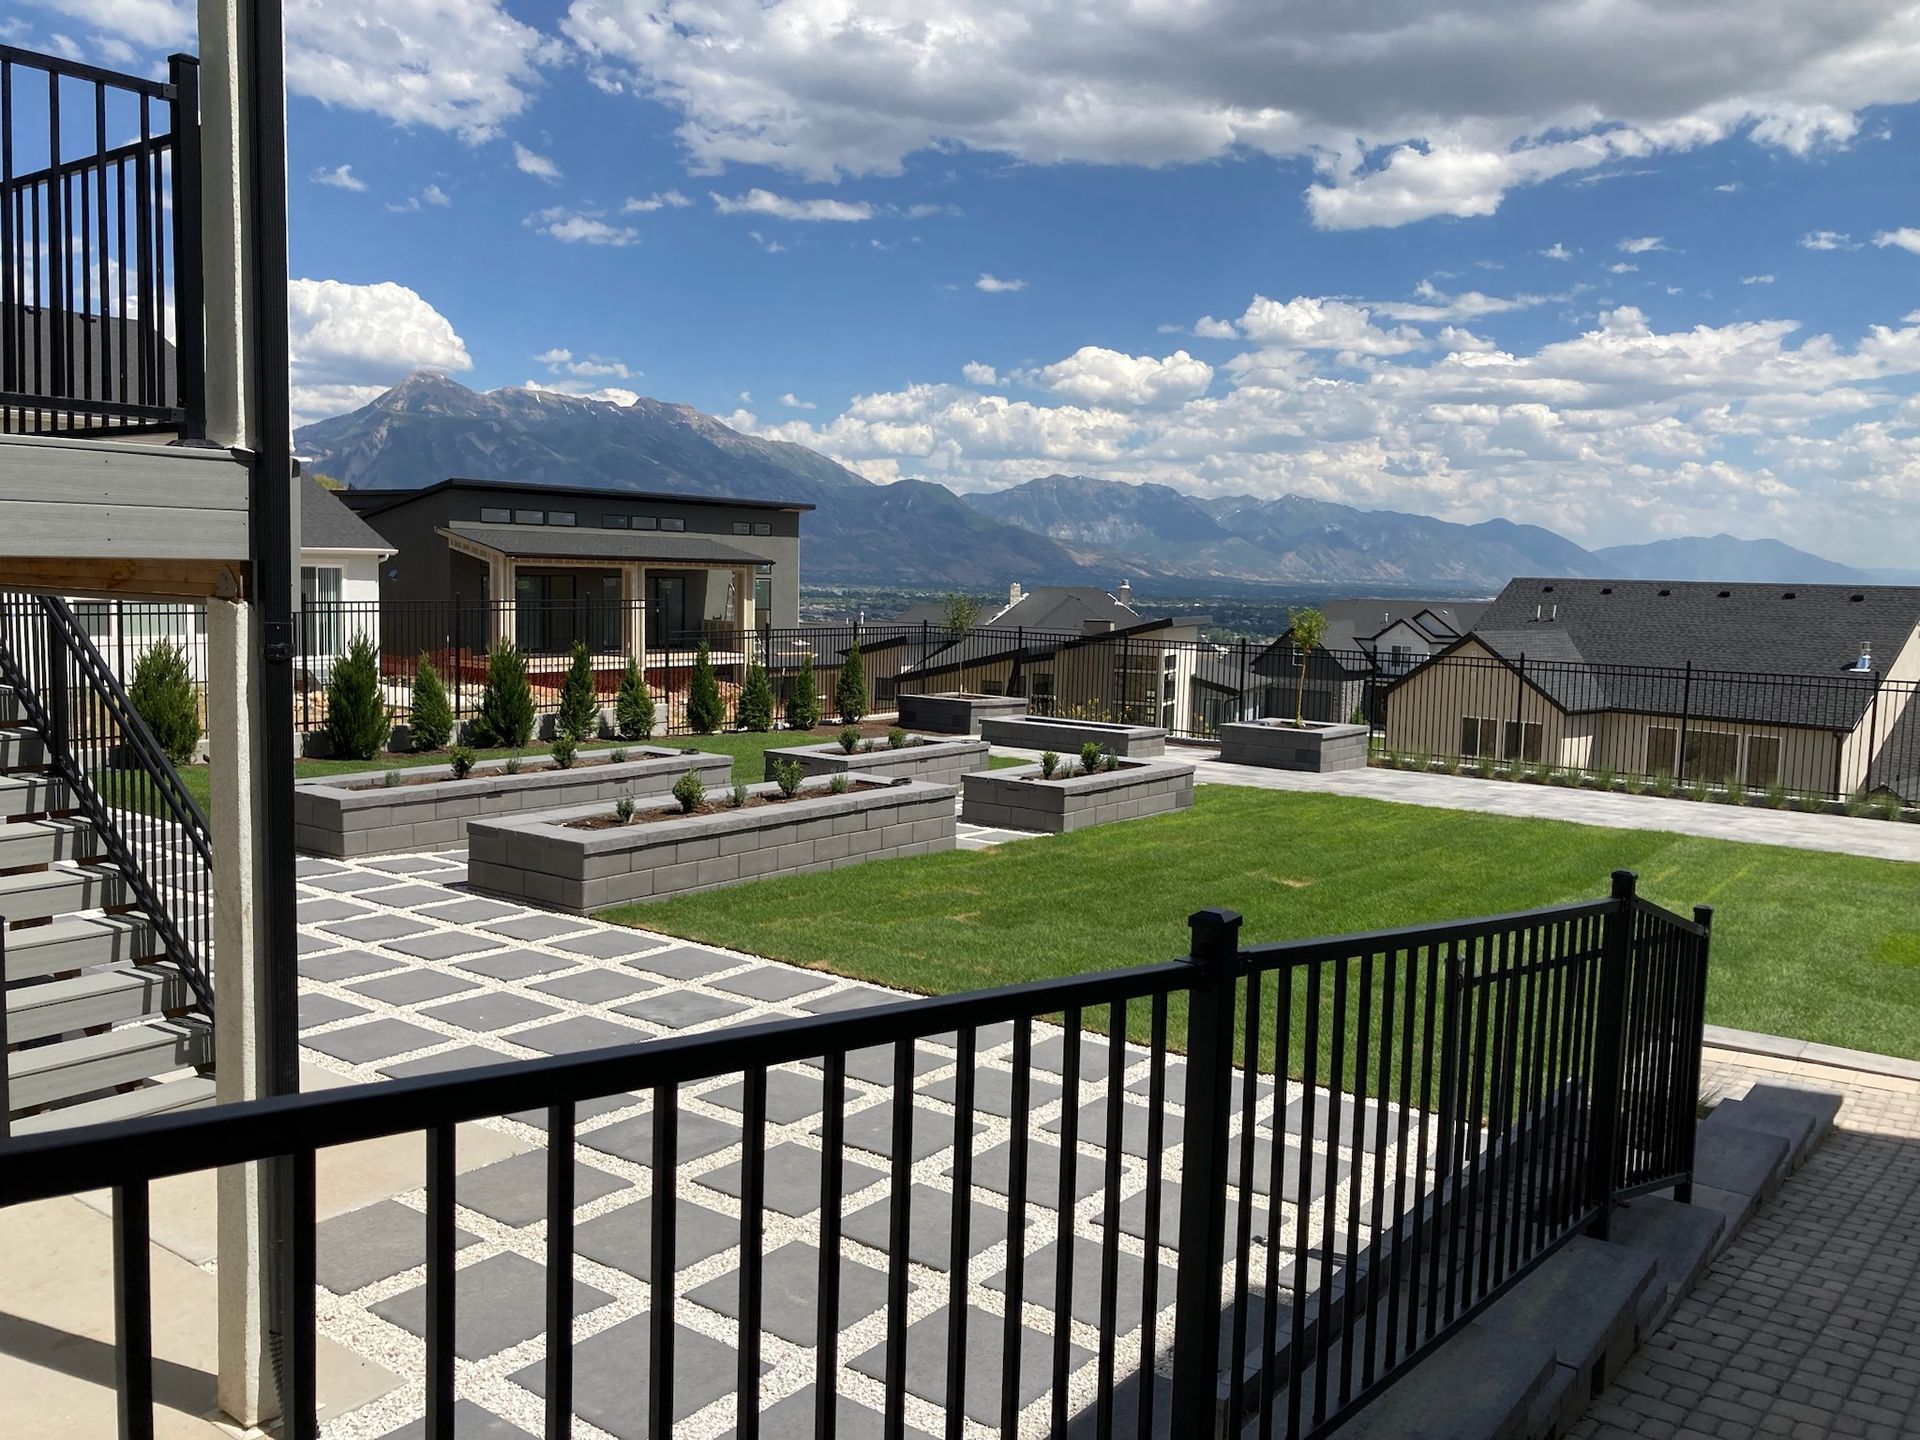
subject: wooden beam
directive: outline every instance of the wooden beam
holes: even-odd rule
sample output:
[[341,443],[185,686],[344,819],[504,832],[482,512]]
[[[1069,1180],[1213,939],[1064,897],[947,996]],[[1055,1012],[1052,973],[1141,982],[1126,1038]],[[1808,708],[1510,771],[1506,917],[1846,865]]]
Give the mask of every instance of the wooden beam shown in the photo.
[[114,598],[132,596],[141,597],[247,599],[251,592],[249,568],[245,563],[231,561],[84,557],[0,557],[0,587],[65,596]]

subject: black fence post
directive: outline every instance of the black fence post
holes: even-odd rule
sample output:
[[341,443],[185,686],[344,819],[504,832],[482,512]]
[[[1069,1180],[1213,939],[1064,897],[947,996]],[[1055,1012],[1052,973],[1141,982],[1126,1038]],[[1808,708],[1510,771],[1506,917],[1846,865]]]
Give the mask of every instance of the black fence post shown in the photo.
[[1225,1257],[1226,1191],[1239,947],[1240,913],[1210,908],[1190,916],[1191,949],[1188,961],[1195,971],[1190,997],[1182,1191],[1177,1278],[1171,1434],[1211,1438],[1218,1428],[1221,1280]]
[[48,689],[47,700],[49,720],[48,732],[44,738],[48,762],[56,764],[68,755],[70,730],[68,678],[65,643],[56,609],[50,604],[44,607],[46,635],[46,681]]
[[1675,782],[1677,786],[1684,780],[1689,723],[1693,664],[1689,659],[1685,665],[1680,723],[1677,738],[1675,760]]
[[1234,707],[1234,719],[1245,720],[1257,718],[1257,706],[1249,713],[1248,694],[1251,688],[1250,676],[1249,646],[1247,637],[1243,635],[1239,640],[1240,659],[1239,664],[1239,688]]
[[10,1041],[6,1008],[6,991],[8,987],[6,974],[5,941],[7,922],[4,916],[0,916],[0,1140],[10,1136],[11,1101],[8,1068],[6,1061]]
[[1692,1180],[1699,1115],[1700,1074],[1704,1039],[1704,1020],[1713,906],[1695,905],[1692,918],[1703,932],[1696,941],[1696,963],[1689,978],[1691,986],[1684,1037],[1686,1061],[1683,1067],[1683,1079],[1674,1098],[1679,1131],[1684,1143],[1687,1178],[1675,1188],[1675,1199],[1681,1203],[1691,1203],[1693,1190]]
[[1588,1169],[1588,1199],[1596,1211],[1588,1233],[1604,1241],[1609,1235],[1614,1183],[1618,1170],[1627,993],[1631,962],[1637,875],[1625,869],[1613,871],[1611,895],[1616,907],[1608,913],[1604,931],[1595,1025],[1593,1070],[1589,1103],[1593,1108]]

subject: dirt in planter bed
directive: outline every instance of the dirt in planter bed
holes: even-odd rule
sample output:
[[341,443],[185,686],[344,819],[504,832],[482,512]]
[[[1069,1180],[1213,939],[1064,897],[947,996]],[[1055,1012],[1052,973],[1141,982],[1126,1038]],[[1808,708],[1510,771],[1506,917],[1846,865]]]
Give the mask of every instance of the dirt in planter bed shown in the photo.
[[[475,779],[512,778],[510,773],[498,767],[482,772],[477,768],[464,777],[445,775],[410,776],[404,768],[391,768],[380,773],[402,775],[402,779],[396,782],[381,780],[357,783],[343,788],[353,791],[396,789],[448,783],[460,778]],[[606,754],[598,754],[592,757],[577,759],[570,767],[561,767],[550,759],[524,763],[515,774],[522,775],[553,772],[562,769],[581,770],[614,763]]]
[[[786,805],[795,801],[820,798],[837,792],[817,788],[803,791],[791,797],[776,793],[750,796],[744,806],[736,806],[731,803],[704,803],[690,813],[677,807],[637,810],[631,819],[624,821],[611,813],[562,822],[562,828],[601,830],[642,825],[683,818],[689,814],[704,815],[728,813],[736,810]],[[895,788],[883,782],[861,781],[838,793],[847,794]]]

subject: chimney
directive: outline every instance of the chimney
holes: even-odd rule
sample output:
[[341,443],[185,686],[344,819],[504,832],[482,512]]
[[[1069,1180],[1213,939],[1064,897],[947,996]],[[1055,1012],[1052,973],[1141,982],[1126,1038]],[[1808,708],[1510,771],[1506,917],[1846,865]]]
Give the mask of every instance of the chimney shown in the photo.
[[1009,584],[1008,601],[1009,606],[1017,605],[1023,598],[1022,586],[1016,581]]
[[1128,580],[1123,578],[1116,591],[1116,598],[1121,605],[1130,607],[1131,586]]

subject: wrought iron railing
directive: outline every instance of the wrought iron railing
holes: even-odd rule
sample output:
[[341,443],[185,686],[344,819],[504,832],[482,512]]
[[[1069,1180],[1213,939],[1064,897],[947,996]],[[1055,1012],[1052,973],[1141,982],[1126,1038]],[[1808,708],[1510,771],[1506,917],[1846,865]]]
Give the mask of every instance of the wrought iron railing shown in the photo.
[[0,45],[0,433],[84,436],[161,431],[197,438],[204,429],[203,285],[201,244],[198,61],[182,54],[169,57],[167,81],[157,81]]
[[62,781],[70,806],[86,816],[107,859],[121,872],[134,904],[150,919],[168,957],[182,970],[200,1008],[212,1014],[212,850],[208,823],[123,686],[63,599],[9,592],[0,596],[0,677],[15,690],[25,721],[41,735],[48,766]]
[[[886,1284],[881,1390],[886,1434],[901,1435],[907,1412],[910,1239],[916,1203],[917,1044],[931,1039],[955,1051],[944,1288],[950,1331],[939,1384],[914,1386],[922,1402],[945,1409],[945,1434],[962,1434],[974,1364],[994,1367],[999,1433],[1178,1435],[1324,1435],[1576,1234],[1602,1234],[1620,1197],[1660,1185],[1689,1194],[1709,933],[1706,911],[1687,921],[1638,899],[1626,871],[1606,899],[1448,925],[1242,949],[1234,913],[1195,914],[1191,955],[1179,961],[248,1103],[0,1145],[0,1207],[103,1186],[113,1188],[123,1436],[143,1434],[151,1393],[147,1204],[152,1181],[207,1168],[285,1158],[291,1176],[282,1397],[291,1438],[315,1435],[315,1153],[324,1148],[405,1133],[425,1134],[425,1434],[440,1440],[455,1433],[456,1125],[487,1117],[540,1112],[547,1138],[544,1401],[548,1436],[572,1433],[575,1162],[578,1103],[623,1093],[651,1101],[649,1245],[648,1360],[633,1373],[653,1435],[675,1424],[676,1244],[683,1088],[740,1075],[738,1365],[731,1423],[742,1438],[759,1434],[765,1209],[813,1218],[818,1262],[813,1366],[816,1436],[837,1435],[844,1200],[875,1180],[846,1159],[849,1057],[882,1046],[886,1064],[856,1066],[888,1099]],[[1004,1196],[1003,1343],[985,1362],[967,1344],[976,1193],[975,1120],[989,1050],[1009,1127]],[[823,1082],[817,1193],[768,1195],[769,1067],[807,1065]],[[1047,1288],[1031,1284],[1029,1248],[1051,1243],[1053,1336],[1038,1394],[1020,1384],[1023,1320]],[[1144,1269],[1138,1305],[1121,1305],[1123,1191],[1145,1179]],[[1035,1119],[1052,1092],[1034,1078],[1037,1032],[1061,1016],[1058,1118]],[[1090,1361],[1073,1353],[1074,1277],[1098,1276],[1099,1317]],[[1038,1215],[1069,1216],[1099,1194],[1102,1226],[1097,1242]],[[1255,1194],[1266,1189],[1265,1289],[1254,1291]],[[1127,1045],[1083,1072],[1083,1031],[1091,1027]],[[1177,1251],[1171,1297],[1156,1282],[1163,1248]],[[1129,1141],[1128,1116],[1145,1124],[1145,1146]],[[1270,1155],[1258,1155],[1259,1124],[1271,1127]],[[1081,1106],[1105,1103],[1098,1131]]]

